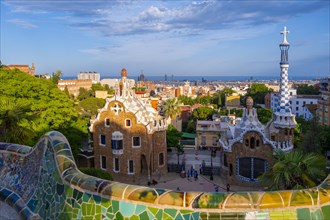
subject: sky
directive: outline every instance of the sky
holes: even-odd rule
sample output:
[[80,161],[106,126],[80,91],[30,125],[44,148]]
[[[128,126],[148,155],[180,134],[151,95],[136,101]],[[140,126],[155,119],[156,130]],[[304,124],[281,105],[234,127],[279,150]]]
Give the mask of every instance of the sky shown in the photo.
[[122,68],[127,68],[128,75],[135,76],[142,73],[146,76],[162,76],[166,75],[183,76],[280,76],[280,55],[279,44],[284,40],[280,33],[285,25],[290,32],[286,38],[290,44],[289,57],[289,76],[305,76],[322,77],[330,75],[330,47],[329,0],[280,0],[276,1],[268,0],[245,1],[241,0],[210,0],[198,1],[162,0],[156,1],[120,0],[96,0],[92,1],[84,0],[31,0],[27,1],[1,0],[1,14],[0,57],[3,64],[35,64],[37,74],[51,73],[61,69],[65,76],[75,76],[82,71],[95,71],[100,73],[102,77],[111,77],[118,76]]

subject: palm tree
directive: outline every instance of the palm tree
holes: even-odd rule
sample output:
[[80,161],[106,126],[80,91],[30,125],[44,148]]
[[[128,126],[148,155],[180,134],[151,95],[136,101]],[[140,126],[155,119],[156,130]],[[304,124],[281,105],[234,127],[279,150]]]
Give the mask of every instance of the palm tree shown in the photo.
[[269,185],[271,190],[288,189],[299,189],[313,187],[321,180],[326,176],[325,170],[326,164],[326,159],[322,155],[315,153],[308,153],[306,154],[299,150],[293,150],[292,152],[286,153],[280,150],[277,150],[274,155],[276,162],[270,171],[262,175],[260,179],[268,185]]
[[53,71],[52,76],[52,81],[53,81],[55,85],[57,85],[59,80],[60,80],[63,75],[63,74],[60,70],[56,70],[55,74]]
[[181,112],[180,103],[176,98],[171,98],[173,99],[168,99],[165,103],[163,107],[163,110],[167,119],[168,118],[170,117],[172,119],[174,118]]
[[[179,115],[181,111],[180,104],[180,102],[175,98],[171,98],[173,99],[168,99],[163,106],[163,109],[166,119],[168,119],[170,118],[171,120],[176,119],[177,115]],[[175,124],[175,127],[177,127],[177,124]]]
[[28,104],[21,102],[13,102],[12,100],[8,99],[1,98],[0,101],[0,141],[11,143],[27,144],[29,140],[34,136],[34,132],[31,128],[31,120],[33,116],[29,114],[29,108]]

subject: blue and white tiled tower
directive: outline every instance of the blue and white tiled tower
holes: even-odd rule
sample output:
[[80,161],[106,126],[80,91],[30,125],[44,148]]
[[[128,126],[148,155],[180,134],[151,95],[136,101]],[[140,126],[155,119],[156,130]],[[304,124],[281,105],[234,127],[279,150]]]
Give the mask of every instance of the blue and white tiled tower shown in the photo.
[[289,94],[288,81],[288,69],[289,67],[288,52],[290,45],[287,40],[287,34],[290,32],[286,30],[286,27],[284,27],[284,30],[280,33],[283,34],[283,42],[279,45],[281,52],[281,59],[280,66],[281,70],[280,93],[280,102],[278,106],[279,106],[277,110],[274,114],[274,126],[278,128],[288,128],[288,129],[297,127],[296,126],[295,115],[294,116],[291,112],[289,98],[290,98]]
[[286,27],[284,27],[284,31],[280,33],[282,33],[284,37],[283,41],[280,45],[281,55],[281,60],[280,64],[281,70],[280,99],[280,104],[277,111],[288,112],[290,112],[289,103],[289,98],[288,79],[288,70],[289,66],[288,57],[288,51],[290,46],[286,38],[286,34],[290,32],[286,30]]

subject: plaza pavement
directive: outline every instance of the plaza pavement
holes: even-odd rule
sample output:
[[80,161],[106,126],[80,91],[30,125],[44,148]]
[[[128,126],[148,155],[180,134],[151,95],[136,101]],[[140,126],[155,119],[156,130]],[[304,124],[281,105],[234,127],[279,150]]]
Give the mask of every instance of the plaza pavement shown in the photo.
[[[168,189],[182,191],[194,191],[215,192],[217,187],[219,192],[227,191],[226,190],[227,181],[219,175],[214,175],[212,182],[209,176],[199,175],[197,180],[195,180],[191,176],[189,181],[187,177],[182,178],[179,173],[170,172],[165,175],[160,176],[156,177],[152,177],[159,183],[154,186],[152,184],[151,187]],[[186,168],[192,166],[198,171],[199,169],[199,165],[204,161],[208,167],[210,165],[210,151],[206,150],[198,150],[196,155],[196,150],[192,149],[185,149],[184,155],[180,155],[179,160],[181,165],[183,159],[186,164]],[[263,189],[261,188],[257,189],[257,188],[246,187],[231,185],[229,190],[233,192],[242,191],[258,191]],[[177,163],[178,160],[176,152],[168,152],[168,163]],[[218,151],[216,155],[212,162],[214,166],[220,166],[220,154]],[[147,182],[141,182],[141,185],[147,185]]]
[[[177,191],[189,191],[212,192],[216,192],[216,187],[218,188],[218,192],[226,192],[226,186],[227,182],[218,175],[214,175],[213,181],[211,181],[209,176],[199,175],[197,181],[190,177],[189,181],[187,177],[182,178],[178,173],[170,172],[165,175],[155,179],[159,184],[149,186],[151,187],[169,189]],[[259,189],[249,187],[245,187],[233,185],[230,185],[230,192],[255,191],[262,190],[261,188]],[[143,183],[142,185],[147,185],[147,183]]]

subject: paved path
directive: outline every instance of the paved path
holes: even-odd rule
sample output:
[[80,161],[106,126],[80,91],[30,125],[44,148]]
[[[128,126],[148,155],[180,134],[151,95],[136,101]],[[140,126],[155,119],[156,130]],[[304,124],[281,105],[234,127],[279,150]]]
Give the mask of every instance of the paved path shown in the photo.
[[[183,178],[178,175],[180,174],[174,173],[167,173],[166,177],[161,178],[161,179],[157,185],[151,187],[169,189],[179,191],[183,191],[187,192],[190,191],[211,192],[215,192],[217,187],[218,191],[224,191],[226,191],[220,187],[212,182],[207,180],[204,176],[199,176],[197,180],[194,180],[194,178],[190,178],[188,181],[188,178]],[[175,176],[175,179],[167,180],[169,181],[164,181],[164,178],[168,177],[170,176]]]
[[[149,186],[156,188],[162,188],[174,190],[179,191],[190,191],[211,192],[215,192],[217,187],[219,192],[226,191],[226,187],[227,181],[223,178],[218,175],[214,175],[212,182],[208,176],[199,175],[198,180],[183,178],[178,173],[170,172],[160,177],[158,176],[150,177],[158,182],[158,184]],[[190,149],[185,149],[185,154],[180,156],[180,164],[182,163],[182,159],[185,158],[186,168],[190,168],[191,164],[197,170],[199,171],[199,166],[204,159],[206,166],[210,166],[210,150],[198,150],[198,159],[196,159],[196,150]],[[249,187],[244,187],[232,185],[230,188],[230,191],[250,191],[263,190]],[[177,164],[177,155],[175,151],[168,153],[168,163],[172,163]],[[218,151],[216,157],[214,157],[212,162],[214,166],[220,166],[220,154]],[[147,186],[148,177],[142,177],[138,184]]]
[[[181,163],[182,165],[182,161],[185,160],[185,162],[188,166],[192,165],[196,168],[194,169],[198,169],[199,165],[204,161],[206,166],[211,166],[211,151],[207,150],[198,150],[198,151],[191,149],[186,149],[184,150],[184,154],[179,156],[180,165]],[[175,151],[171,151],[173,152],[168,152],[168,163],[177,164],[178,159],[177,155]],[[219,167],[220,165],[220,152],[217,152],[216,156],[212,160],[213,166],[215,166]],[[197,155],[196,157],[196,153],[197,151]]]

